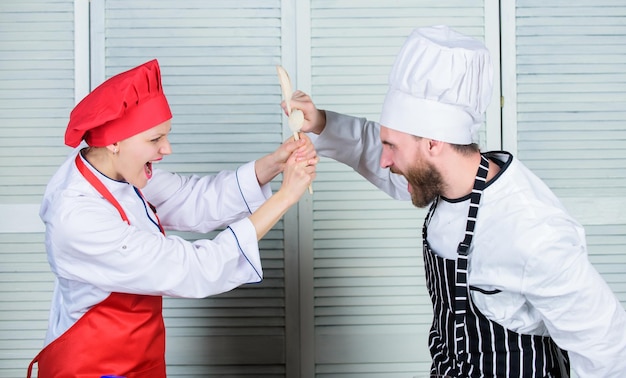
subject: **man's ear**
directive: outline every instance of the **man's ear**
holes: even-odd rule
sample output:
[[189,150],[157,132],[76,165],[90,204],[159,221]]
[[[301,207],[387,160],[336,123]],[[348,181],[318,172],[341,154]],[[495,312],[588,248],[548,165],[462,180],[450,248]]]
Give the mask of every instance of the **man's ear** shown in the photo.
[[437,156],[441,154],[445,144],[445,142],[440,141],[432,139],[428,139],[426,140],[427,144],[427,150],[430,156]]

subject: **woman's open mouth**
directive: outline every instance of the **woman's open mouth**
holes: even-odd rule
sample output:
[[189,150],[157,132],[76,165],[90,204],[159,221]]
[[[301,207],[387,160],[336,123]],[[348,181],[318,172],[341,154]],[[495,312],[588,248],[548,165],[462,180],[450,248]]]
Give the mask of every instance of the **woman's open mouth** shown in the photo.
[[148,161],[144,166],[144,170],[147,178],[150,179],[152,176],[153,171],[152,170],[152,162]]

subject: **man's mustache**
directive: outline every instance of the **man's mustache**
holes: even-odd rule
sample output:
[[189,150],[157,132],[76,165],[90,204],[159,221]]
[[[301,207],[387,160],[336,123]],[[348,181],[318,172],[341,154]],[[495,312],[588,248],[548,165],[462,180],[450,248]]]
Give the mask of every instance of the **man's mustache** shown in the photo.
[[392,173],[400,175],[405,176],[403,173],[394,167],[393,166],[389,168]]

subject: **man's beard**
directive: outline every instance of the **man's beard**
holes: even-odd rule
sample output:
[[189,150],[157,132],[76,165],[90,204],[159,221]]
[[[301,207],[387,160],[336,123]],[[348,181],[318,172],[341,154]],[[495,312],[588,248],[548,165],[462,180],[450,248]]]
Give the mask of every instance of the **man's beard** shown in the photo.
[[441,194],[443,186],[443,181],[440,173],[429,163],[425,163],[421,168],[417,165],[410,168],[405,174],[407,180],[412,189],[411,194],[412,203],[417,207],[424,208],[437,198]]

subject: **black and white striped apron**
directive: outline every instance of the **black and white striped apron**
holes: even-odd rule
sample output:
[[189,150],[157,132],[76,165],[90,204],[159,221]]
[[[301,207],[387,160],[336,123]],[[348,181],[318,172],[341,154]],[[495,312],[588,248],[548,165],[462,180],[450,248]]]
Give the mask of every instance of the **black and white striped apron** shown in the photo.
[[[427,227],[436,208],[438,199],[432,204],[423,226],[423,245],[427,285],[433,305],[434,317],[429,337],[429,347],[432,357],[431,376],[470,377],[533,377],[567,377],[569,373],[569,362],[566,353],[561,351],[549,337],[520,334],[509,330],[485,317],[473,304],[467,279],[468,251],[472,240],[480,199],[485,186],[489,163],[483,155],[470,198],[470,204],[464,240],[458,245],[458,260],[446,259],[438,256],[431,250],[427,240]],[[485,294],[497,294],[497,290]]]

